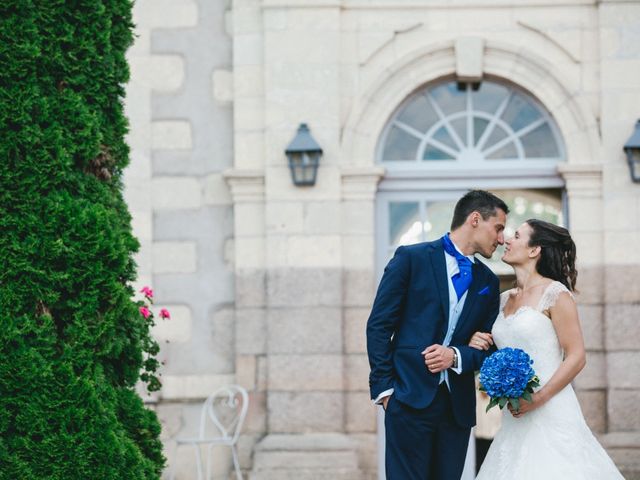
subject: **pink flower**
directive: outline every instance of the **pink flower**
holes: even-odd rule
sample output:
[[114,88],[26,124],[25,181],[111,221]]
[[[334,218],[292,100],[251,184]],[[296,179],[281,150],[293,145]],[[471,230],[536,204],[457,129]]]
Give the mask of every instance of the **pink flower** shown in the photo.
[[159,314],[161,318],[166,319],[170,319],[171,317],[169,312],[167,309],[163,308],[164,309],[161,309]]
[[139,291],[144,294],[146,298],[151,299],[153,298],[153,291],[149,286],[145,286]]
[[151,314],[150,310],[147,307],[143,306],[139,308],[139,310],[140,314],[146,319],[148,319]]

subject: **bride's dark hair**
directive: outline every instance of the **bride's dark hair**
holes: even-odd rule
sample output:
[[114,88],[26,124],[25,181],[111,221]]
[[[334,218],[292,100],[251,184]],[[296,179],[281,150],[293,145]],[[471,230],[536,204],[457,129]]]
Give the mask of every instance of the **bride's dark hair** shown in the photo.
[[537,219],[530,219],[525,222],[531,227],[532,231],[529,240],[529,247],[540,246],[541,250],[540,258],[536,265],[536,269],[539,274],[545,277],[561,282],[571,291],[575,291],[577,276],[577,271],[575,267],[576,253],[576,246],[567,229],[548,222]]

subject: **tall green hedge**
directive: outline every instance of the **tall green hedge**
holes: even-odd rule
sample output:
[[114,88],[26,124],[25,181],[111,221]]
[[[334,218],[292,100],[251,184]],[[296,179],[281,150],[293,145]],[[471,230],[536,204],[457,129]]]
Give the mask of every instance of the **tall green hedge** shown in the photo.
[[0,5],[0,480],[158,479],[164,464],[159,436],[160,426],[154,413],[146,409],[133,388],[143,371],[153,376],[157,346],[149,337],[149,326],[139,312],[129,283],[136,277],[132,255],[139,246],[131,231],[130,217],[122,195],[122,173],[128,161],[128,148],[123,139],[128,127],[123,112],[124,83],[129,79],[125,52],[132,41],[131,0],[1,0]]

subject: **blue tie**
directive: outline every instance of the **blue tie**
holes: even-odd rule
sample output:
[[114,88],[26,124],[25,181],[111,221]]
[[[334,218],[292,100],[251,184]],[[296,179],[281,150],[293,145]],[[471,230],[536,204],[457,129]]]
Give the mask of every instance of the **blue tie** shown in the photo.
[[465,256],[458,252],[449,237],[448,233],[442,237],[442,241],[445,252],[452,256],[454,256],[458,264],[459,272],[452,276],[452,282],[459,301],[460,300],[469,287],[472,281],[472,262]]

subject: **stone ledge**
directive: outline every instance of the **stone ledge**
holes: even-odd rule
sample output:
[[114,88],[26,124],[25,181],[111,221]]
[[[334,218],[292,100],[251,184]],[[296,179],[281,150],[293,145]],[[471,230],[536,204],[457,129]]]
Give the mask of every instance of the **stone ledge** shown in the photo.
[[271,434],[264,438],[256,447],[256,451],[270,451],[275,450],[296,451],[304,450],[313,451],[333,451],[331,450],[340,451],[356,447],[354,441],[342,434],[336,433],[312,433],[308,434]]

